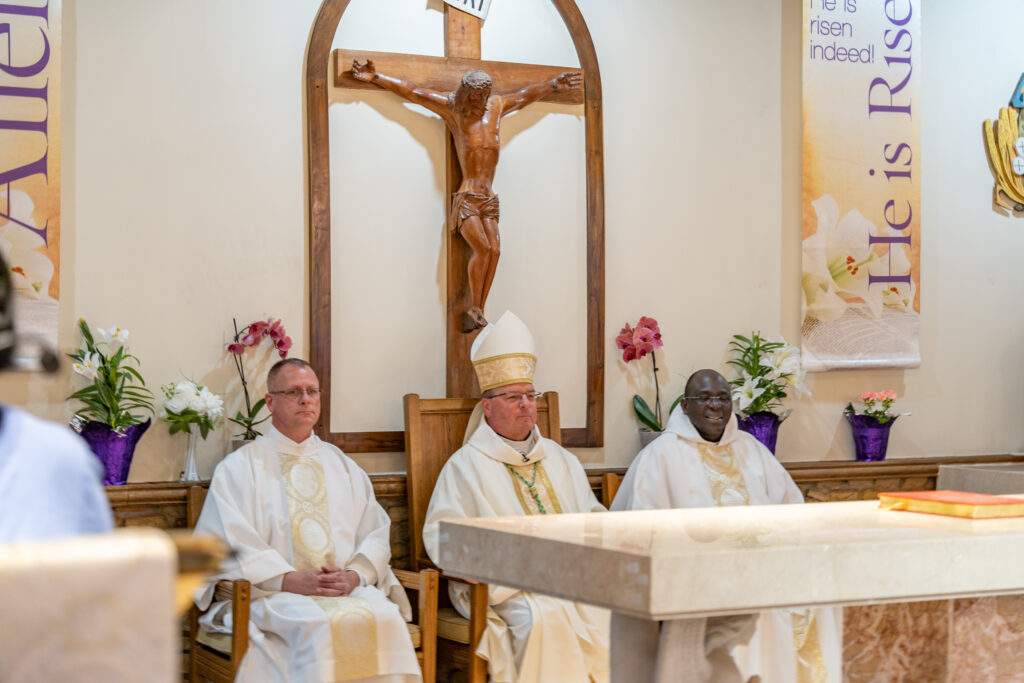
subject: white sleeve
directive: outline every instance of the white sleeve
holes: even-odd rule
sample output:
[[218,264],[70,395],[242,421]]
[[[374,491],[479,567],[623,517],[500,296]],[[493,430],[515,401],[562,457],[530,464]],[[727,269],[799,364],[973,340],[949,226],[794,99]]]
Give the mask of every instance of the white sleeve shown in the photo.
[[246,579],[255,585],[259,585],[293,571],[294,567],[263,538],[255,525],[256,510],[255,502],[258,497],[251,469],[246,462],[224,460],[216,470],[202,511],[195,529],[195,535],[208,534],[221,538],[235,553],[234,557],[224,562],[221,573],[212,579],[199,601],[201,608],[206,608],[212,595],[212,587],[217,579]]
[[359,575],[363,585],[377,585],[379,577],[386,574],[391,559],[390,536],[390,519],[383,507],[376,500],[371,481],[364,471],[352,462],[348,470],[353,480],[353,488],[362,487],[366,504],[356,530],[356,550],[343,568],[355,571]]
[[758,453],[764,465],[765,476],[769,499],[772,504],[780,504],[803,503],[804,499],[801,492],[786,469],[766,447],[758,443]]

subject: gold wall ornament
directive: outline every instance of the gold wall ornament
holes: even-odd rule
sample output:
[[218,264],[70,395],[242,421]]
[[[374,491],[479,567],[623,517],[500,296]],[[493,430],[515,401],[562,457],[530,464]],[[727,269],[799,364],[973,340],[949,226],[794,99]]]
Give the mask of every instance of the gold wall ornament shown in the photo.
[[1009,106],[1001,108],[997,121],[984,121],[984,133],[987,157],[995,179],[993,200],[994,204],[1011,212],[1020,213],[1024,212],[1024,114],[1024,74],[1022,74],[1011,98]]

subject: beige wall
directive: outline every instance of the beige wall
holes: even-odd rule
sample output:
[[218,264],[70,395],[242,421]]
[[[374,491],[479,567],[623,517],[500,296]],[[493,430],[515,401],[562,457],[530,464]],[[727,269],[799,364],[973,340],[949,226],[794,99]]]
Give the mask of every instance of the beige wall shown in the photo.
[[[127,327],[152,387],[186,375],[207,382],[237,409],[237,385],[223,350],[232,318],[282,317],[301,354],[308,350],[302,84],[302,56],[319,0],[185,1],[65,0],[64,292],[61,337],[64,348],[76,344],[75,318]],[[755,329],[797,341],[799,313],[800,2],[680,0],[652,5],[606,0],[579,0],[598,49],[604,81],[607,185],[606,448],[579,452],[588,463],[627,464],[639,445],[628,399],[645,381],[618,362],[612,339],[622,323],[646,314],[659,318],[666,339],[662,377],[671,398],[694,368],[720,365],[729,335]],[[840,412],[845,402],[864,389],[894,388],[905,398],[890,448],[893,457],[1013,452],[1024,444],[1020,412],[1024,375],[1015,355],[1024,327],[1018,312],[1024,277],[1014,258],[1024,245],[1024,222],[995,215],[990,207],[991,179],[981,148],[980,127],[1005,101],[1024,63],[1024,46],[1016,32],[1024,13],[1016,0],[938,1],[924,7],[923,122],[922,359],[919,369],[834,372],[810,377],[814,398],[791,402],[796,414],[783,426],[778,450],[784,460],[851,459],[852,445]],[[400,429],[403,392],[437,395],[443,390],[442,300],[443,128],[438,120],[385,94],[333,94],[332,125],[336,336],[335,427],[346,429]],[[502,198],[504,258],[488,311],[513,308],[532,325],[542,347],[538,385],[562,391],[566,423],[580,423],[583,413],[583,225],[582,119],[578,108],[540,105],[506,121],[497,189]],[[335,43],[346,47],[441,54],[440,4],[434,0],[354,1]],[[484,33],[485,58],[576,65],[568,35],[545,0],[497,0]],[[10,376],[0,382],[3,399],[58,420],[66,418],[67,374],[55,380]],[[185,442],[158,423],[142,441],[132,480],[172,479],[180,469]],[[228,430],[219,430],[203,447],[203,472],[208,473],[227,447]],[[394,469],[399,454],[358,456],[369,470]]]

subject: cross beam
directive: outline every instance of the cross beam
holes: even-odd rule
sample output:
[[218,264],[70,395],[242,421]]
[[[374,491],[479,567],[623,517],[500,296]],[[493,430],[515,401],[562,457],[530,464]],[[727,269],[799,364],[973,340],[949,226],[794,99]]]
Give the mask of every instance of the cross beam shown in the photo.
[[[335,87],[379,91],[379,86],[352,78],[351,71],[353,60],[371,59],[378,71],[387,74],[399,74],[404,78],[421,86],[438,91],[454,91],[458,86],[464,73],[473,70],[484,70],[493,78],[495,94],[512,92],[528,85],[552,79],[567,71],[579,71],[577,67],[564,67],[446,57],[336,49],[334,53]],[[552,93],[541,101],[567,104],[584,104],[582,88]]]

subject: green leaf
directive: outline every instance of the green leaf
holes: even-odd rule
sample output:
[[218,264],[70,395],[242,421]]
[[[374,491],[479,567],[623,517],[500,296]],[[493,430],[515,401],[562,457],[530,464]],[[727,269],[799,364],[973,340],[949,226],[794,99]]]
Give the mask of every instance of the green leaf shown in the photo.
[[122,369],[124,372],[132,376],[136,380],[144,387],[145,382],[142,376],[139,371],[132,367],[127,365],[125,365]]
[[87,345],[90,350],[94,349],[95,343],[87,322],[84,318],[79,318],[79,329]]
[[645,426],[654,431],[662,431],[661,427],[655,415],[645,400],[640,395],[634,395],[633,400],[634,411],[639,421]]
[[675,399],[669,408],[667,415],[671,415],[675,408],[684,400],[684,396],[681,394]]
[[261,398],[252,406],[250,413],[250,417],[255,418],[258,414],[265,406],[266,402],[265,399]]

